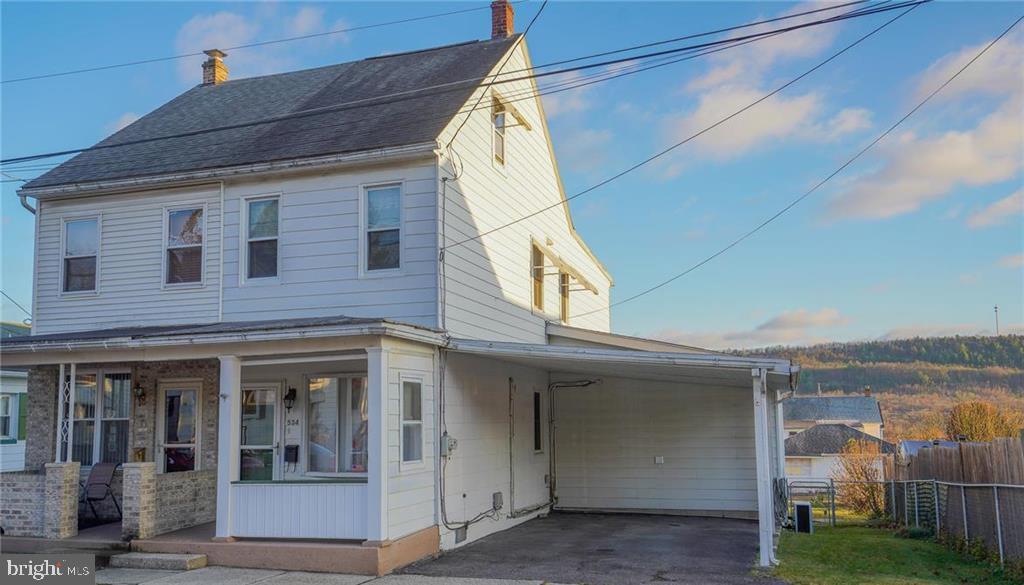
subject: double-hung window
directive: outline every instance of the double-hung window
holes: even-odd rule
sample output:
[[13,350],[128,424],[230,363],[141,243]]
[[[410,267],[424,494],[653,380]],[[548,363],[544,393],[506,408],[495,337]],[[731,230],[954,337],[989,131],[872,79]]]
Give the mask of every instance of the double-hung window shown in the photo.
[[99,243],[99,223],[98,218],[66,220],[63,225],[64,232],[63,261],[63,292],[89,292],[97,290],[97,266]]
[[12,411],[12,399],[11,395],[5,394],[0,396],[0,439],[8,439],[13,438]]
[[401,423],[402,429],[401,441],[402,463],[419,462],[423,461],[423,428],[422,405],[422,382],[409,380],[402,380],[402,410]]
[[400,268],[401,256],[401,185],[386,185],[366,188],[365,193],[365,251],[365,271],[396,269]]
[[366,473],[368,457],[367,444],[368,415],[367,406],[367,378],[363,376],[328,376],[308,378],[307,447],[307,471],[314,474]]
[[279,199],[275,197],[248,200],[246,208],[247,212],[246,251],[247,264],[246,273],[248,279],[271,278],[278,276],[278,263],[279,253],[278,249],[279,225]]
[[533,288],[532,287],[533,306],[537,309],[543,311],[544,307],[544,284],[545,256],[538,246],[534,245],[531,251],[531,268]]
[[492,102],[493,149],[493,155],[496,162],[500,164],[504,165],[506,160],[506,106],[498,99],[493,97]]
[[77,373],[75,383],[75,401],[73,411],[72,459],[85,467],[99,462],[120,463],[127,461],[131,390],[131,377],[130,373],[96,371]]
[[166,227],[167,237],[166,245],[165,276],[166,284],[202,283],[203,278],[203,255],[204,209],[200,207],[175,209],[167,211]]

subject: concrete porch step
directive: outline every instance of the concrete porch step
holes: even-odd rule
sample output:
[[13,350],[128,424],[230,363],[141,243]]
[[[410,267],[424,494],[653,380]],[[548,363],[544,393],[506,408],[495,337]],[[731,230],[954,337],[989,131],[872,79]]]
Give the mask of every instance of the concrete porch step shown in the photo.
[[183,571],[207,567],[207,556],[203,554],[142,553],[138,552],[133,552],[110,557],[110,567],[122,568],[143,569],[174,570]]

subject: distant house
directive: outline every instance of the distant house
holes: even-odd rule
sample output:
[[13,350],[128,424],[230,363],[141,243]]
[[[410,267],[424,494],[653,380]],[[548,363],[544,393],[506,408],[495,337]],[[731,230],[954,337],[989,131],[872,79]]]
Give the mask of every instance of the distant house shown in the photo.
[[870,395],[870,390],[866,390],[863,395],[834,396],[795,396],[783,402],[784,418],[784,427],[786,436],[792,436],[799,432],[819,424],[842,424],[860,430],[869,435],[883,439],[884,421],[877,399]]
[[25,423],[25,417],[27,406],[27,373],[14,371],[0,371],[0,471],[18,471],[24,469],[26,432]]
[[960,444],[954,441],[942,440],[908,440],[900,441],[898,448],[899,455],[904,458],[916,455],[921,449],[936,446],[956,448]]
[[8,322],[0,322],[0,338],[4,339],[21,336],[29,335],[31,332],[31,327],[22,323]]
[[[831,423],[819,424],[793,434],[785,439],[786,476],[790,479],[826,481],[834,477],[839,468],[839,456],[850,441],[864,441],[878,444],[883,455],[895,453],[894,445],[879,438],[844,424]],[[881,461],[878,468],[881,472]]]

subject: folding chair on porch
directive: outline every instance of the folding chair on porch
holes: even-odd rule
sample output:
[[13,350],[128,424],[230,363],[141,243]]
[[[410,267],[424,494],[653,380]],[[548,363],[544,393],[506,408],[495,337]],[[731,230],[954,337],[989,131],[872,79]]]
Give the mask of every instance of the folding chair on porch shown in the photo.
[[99,519],[94,503],[102,501],[109,496],[113,502],[120,520],[122,516],[122,511],[112,490],[111,485],[115,471],[121,465],[112,463],[98,463],[93,465],[85,482],[79,482],[80,487],[79,502],[88,504],[95,518]]

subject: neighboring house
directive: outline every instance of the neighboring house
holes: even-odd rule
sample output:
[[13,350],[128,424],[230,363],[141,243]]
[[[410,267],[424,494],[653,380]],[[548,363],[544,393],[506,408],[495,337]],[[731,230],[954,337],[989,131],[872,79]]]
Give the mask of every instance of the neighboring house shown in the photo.
[[[512,6],[500,0],[492,4],[493,39],[229,82],[223,53],[209,50],[202,83],[21,189],[38,203],[32,337],[4,340],[4,364],[29,368],[27,472],[1,478],[62,511],[73,496],[71,476],[98,461],[123,463],[123,536],[140,550],[160,550],[150,536],[206,523],[218,548],[237,538],[293,540],[315,548],[333,539],[329,554],[296,554],[279,545],[232,559],[234,564],[380,573],[559,509],[657,512],[759,519],[760,564],[770,563],[775,535],[773,480],[783,475],[781,397],[798,379],[789,360],[738,357],[608,333],[611,277],[573,229],[535,81],[520,74],[531,67],[526,42],[511,31]],[[0,517],[8,534],[73,535],[73,517],[49,512],[34,517]],[[500,67],[513,82],[489,85]],[[203,537],[188,550],[207,551],[212,541]]]
[[25,453],[27,400],[25,399],[27,387],[27,376],[25,372],[8,371],[4,370],[0,372],[0,471],[18,471],[24,468]]
[[[831,424],[818,424],[789,436],[785,440],[786,477],[791,481],[828,481],[836,478],[841,469],[840,455],[850,441],[873,443],[878,445],[881,454],[892,454],[896,451],[892,444],[847,425],[833,423]],[[881,458],[878,462],[879,478],[883,469]]]
[[879,403],[875,397],[871,396],[869,388],[865,390],[863,395],[818,396],[794,396],[784,401],[784,425],[786,436],[791,436],[803,430],[819,424],[841,424],[855,428],[879,439],[883,439],[884,422]]
[[938,446],[956,448],[961,444],[959,442],[937,439],[933,440],[904,440],[899,442],[898,447],[898,453],[903,459],[916,455],[922,449]]
[[0,322],[0,339],[5,339],[13,337],[28,335],[31,333],[31,327],[22,323],[6,322]]

